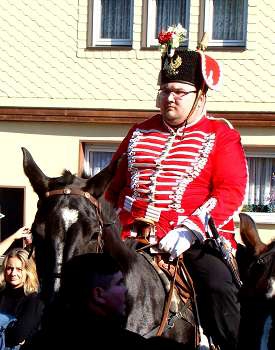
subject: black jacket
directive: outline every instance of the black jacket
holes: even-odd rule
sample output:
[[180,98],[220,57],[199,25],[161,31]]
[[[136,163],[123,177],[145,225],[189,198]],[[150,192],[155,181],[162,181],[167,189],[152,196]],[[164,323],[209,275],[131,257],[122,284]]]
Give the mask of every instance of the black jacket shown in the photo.
[[116,348],[122,350],[135,350],[133,349],[145,350],[145,345],[147,344],[147,340],[140,335],[124,329],[120,322],[113,320],[109,320],[87,313],[86,314],[79,312],[57,312],[53,316],[49,318],[47,322],[43,323],[44,328],[35,338],[27,349],[28,350],[57,350],[64,349],[68,350],[87,349],[111,349]]
[[35,293],[25,296],[23,288],[11,288],[7,285],[4,290],[0,291],[0,313],[8,314],[14,316],[17,320],[12,325],[7,327],[5,335],[6,345],[10,347],[17,345],[23,341],[27,344],[38,329],[40,324],[40,321],[42,316],[44,305],[37,294]]

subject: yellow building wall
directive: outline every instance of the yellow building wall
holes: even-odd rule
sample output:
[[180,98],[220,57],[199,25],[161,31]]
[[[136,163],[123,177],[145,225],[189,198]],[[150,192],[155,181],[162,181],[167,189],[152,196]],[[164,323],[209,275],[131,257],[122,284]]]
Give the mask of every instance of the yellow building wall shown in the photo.
[[24,123],[18,122],[14,123],[6,122],[2,122],[0,132],[1,157],[0,186],[12,187],[13,186],[26,187],[25,224],[31,225],[34,219],[38,197],[33,191],[28,180],[23,171],[23,154],[20,147],[26,147],[32,155],[37,164],[45,174],[50,177],[60,176],[64,168],[76,174],[79,166],[79,143],[83,140],[89,140],[105,142],[109,140],[115,142],[120,142],[128,130],[128,126],[122,126],[114,125],[110,128],[106,128],[106,125],[88,124],[80,124],[74,123],[70,124],[56,123]]

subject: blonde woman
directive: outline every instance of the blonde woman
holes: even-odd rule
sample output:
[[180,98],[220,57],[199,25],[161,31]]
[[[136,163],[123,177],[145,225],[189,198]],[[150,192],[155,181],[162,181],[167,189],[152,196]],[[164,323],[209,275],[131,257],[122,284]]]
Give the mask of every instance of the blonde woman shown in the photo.
[[23,349],[38,329],[42,315],[43,309],[43,304],[38,295],[39,289],[39,285],[35,262],[32,257],[28,258],[28,252],[21,248],[15,248],[8,252],[3,261],[3,270],[0,277],[0,315],[2,314],[12,316],[16,318],[16,321],[7,327],[5,335],[6,347],[13,347],[21,344]]

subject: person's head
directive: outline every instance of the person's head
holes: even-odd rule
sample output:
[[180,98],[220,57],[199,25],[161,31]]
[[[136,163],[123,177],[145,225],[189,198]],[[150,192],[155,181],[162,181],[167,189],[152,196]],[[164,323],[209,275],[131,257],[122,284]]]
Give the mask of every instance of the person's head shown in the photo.
[[35,263],[32,257],[29,258],[29,254],[25,249],[19,248],[15,248],[8,252],[5,257],[3,261],[2,267],[3,269],[1,279],[1,285],[7,285],[11,288],[15,289],[23,286],[25,295],[32,294],[30,293],[38,292],[39,288],[39,284],[37,272]]
[[83,309],[94,314],[108,318],[124,319],[126,315],[126,301],[127,289],[125,285],[124,277],[117,262],[110,256],[104,253],[87,253],[87,254],[76,256],[67,262],[64,266],[61,282],[60,295],[61,299],[65,302],[67,306],[79,310]]
[[157,105],[160,109],[164,120],[169,124],[173,126],[177,126],[186,122],[190,123],[196,120],[204,111],[206,99],[206,95],[208,88],[213,89],[217,89],[220,82],[220,68],[217,62],[213,59],[206,55],[200,50],[189,50],[183,47],[179,47],[180,43],[184,40],[186,31],[180,26],[168,28],[168,32],[161,32],[158,37],[159,41],[162,46],[162,51],[161,68],[159,76],[159,83],[160,87],[157,99]]

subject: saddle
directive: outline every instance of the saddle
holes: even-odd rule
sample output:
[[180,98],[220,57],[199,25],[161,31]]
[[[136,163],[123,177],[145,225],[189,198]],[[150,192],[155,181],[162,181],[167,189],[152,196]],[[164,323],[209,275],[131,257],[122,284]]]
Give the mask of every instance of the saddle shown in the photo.
[[136,218],[133,224],[132,223],[131,233],[131,237],[133,238],[141,244],[147,245],[150,244],[154,244],[157,242],[155,234],[155,224],[153,220],[151,220],[143,218]]
[[[179,268],[176,268],[175,264],[169,261],[169,254],[160,252],[158,253],[152,254],[154,263],[154,267],[158,270],[158,268],[163,272],[168,280],[171,281],[175,279],[174,287],[177,291],[178,295],[184,304],[191,298],[192,292],[189,284],[182,272],[183,266],[184,266],[182,256],[180,259],[178,264]],[[154,245],[152,241],[156,243],[155,232],[155,225],[154,221],[143,218],[136,218],[132,226],[131,233],[133,239],[134,237],[140,247],[138,250],[141,251],[150,246]]]
[[[156,335],[162,335],[163,332],[167,324],[171,323],[171,314],[183,316],[178,307],[180,299],[185,306],[185,310],[188,309],[193,316],[193,322],[195,329],[195,348],[201,348],[205,337],[200,324],[196,296],[192,279],[184,263],[183,257],[182,255],[174,262],[169,261],[169,254],[161,252],[153,254],[148,254],[144,251],[153,245],[151,237],[156,240],[155,233],[155,222],[142,218],[137,218],[132,226],[131,235],[141,247],[137,250],[153,265],[161,278],[167,292],[167,298],[161,324]],[[219,347],[209,343],[208,349],[215,350],[219,350]]]

